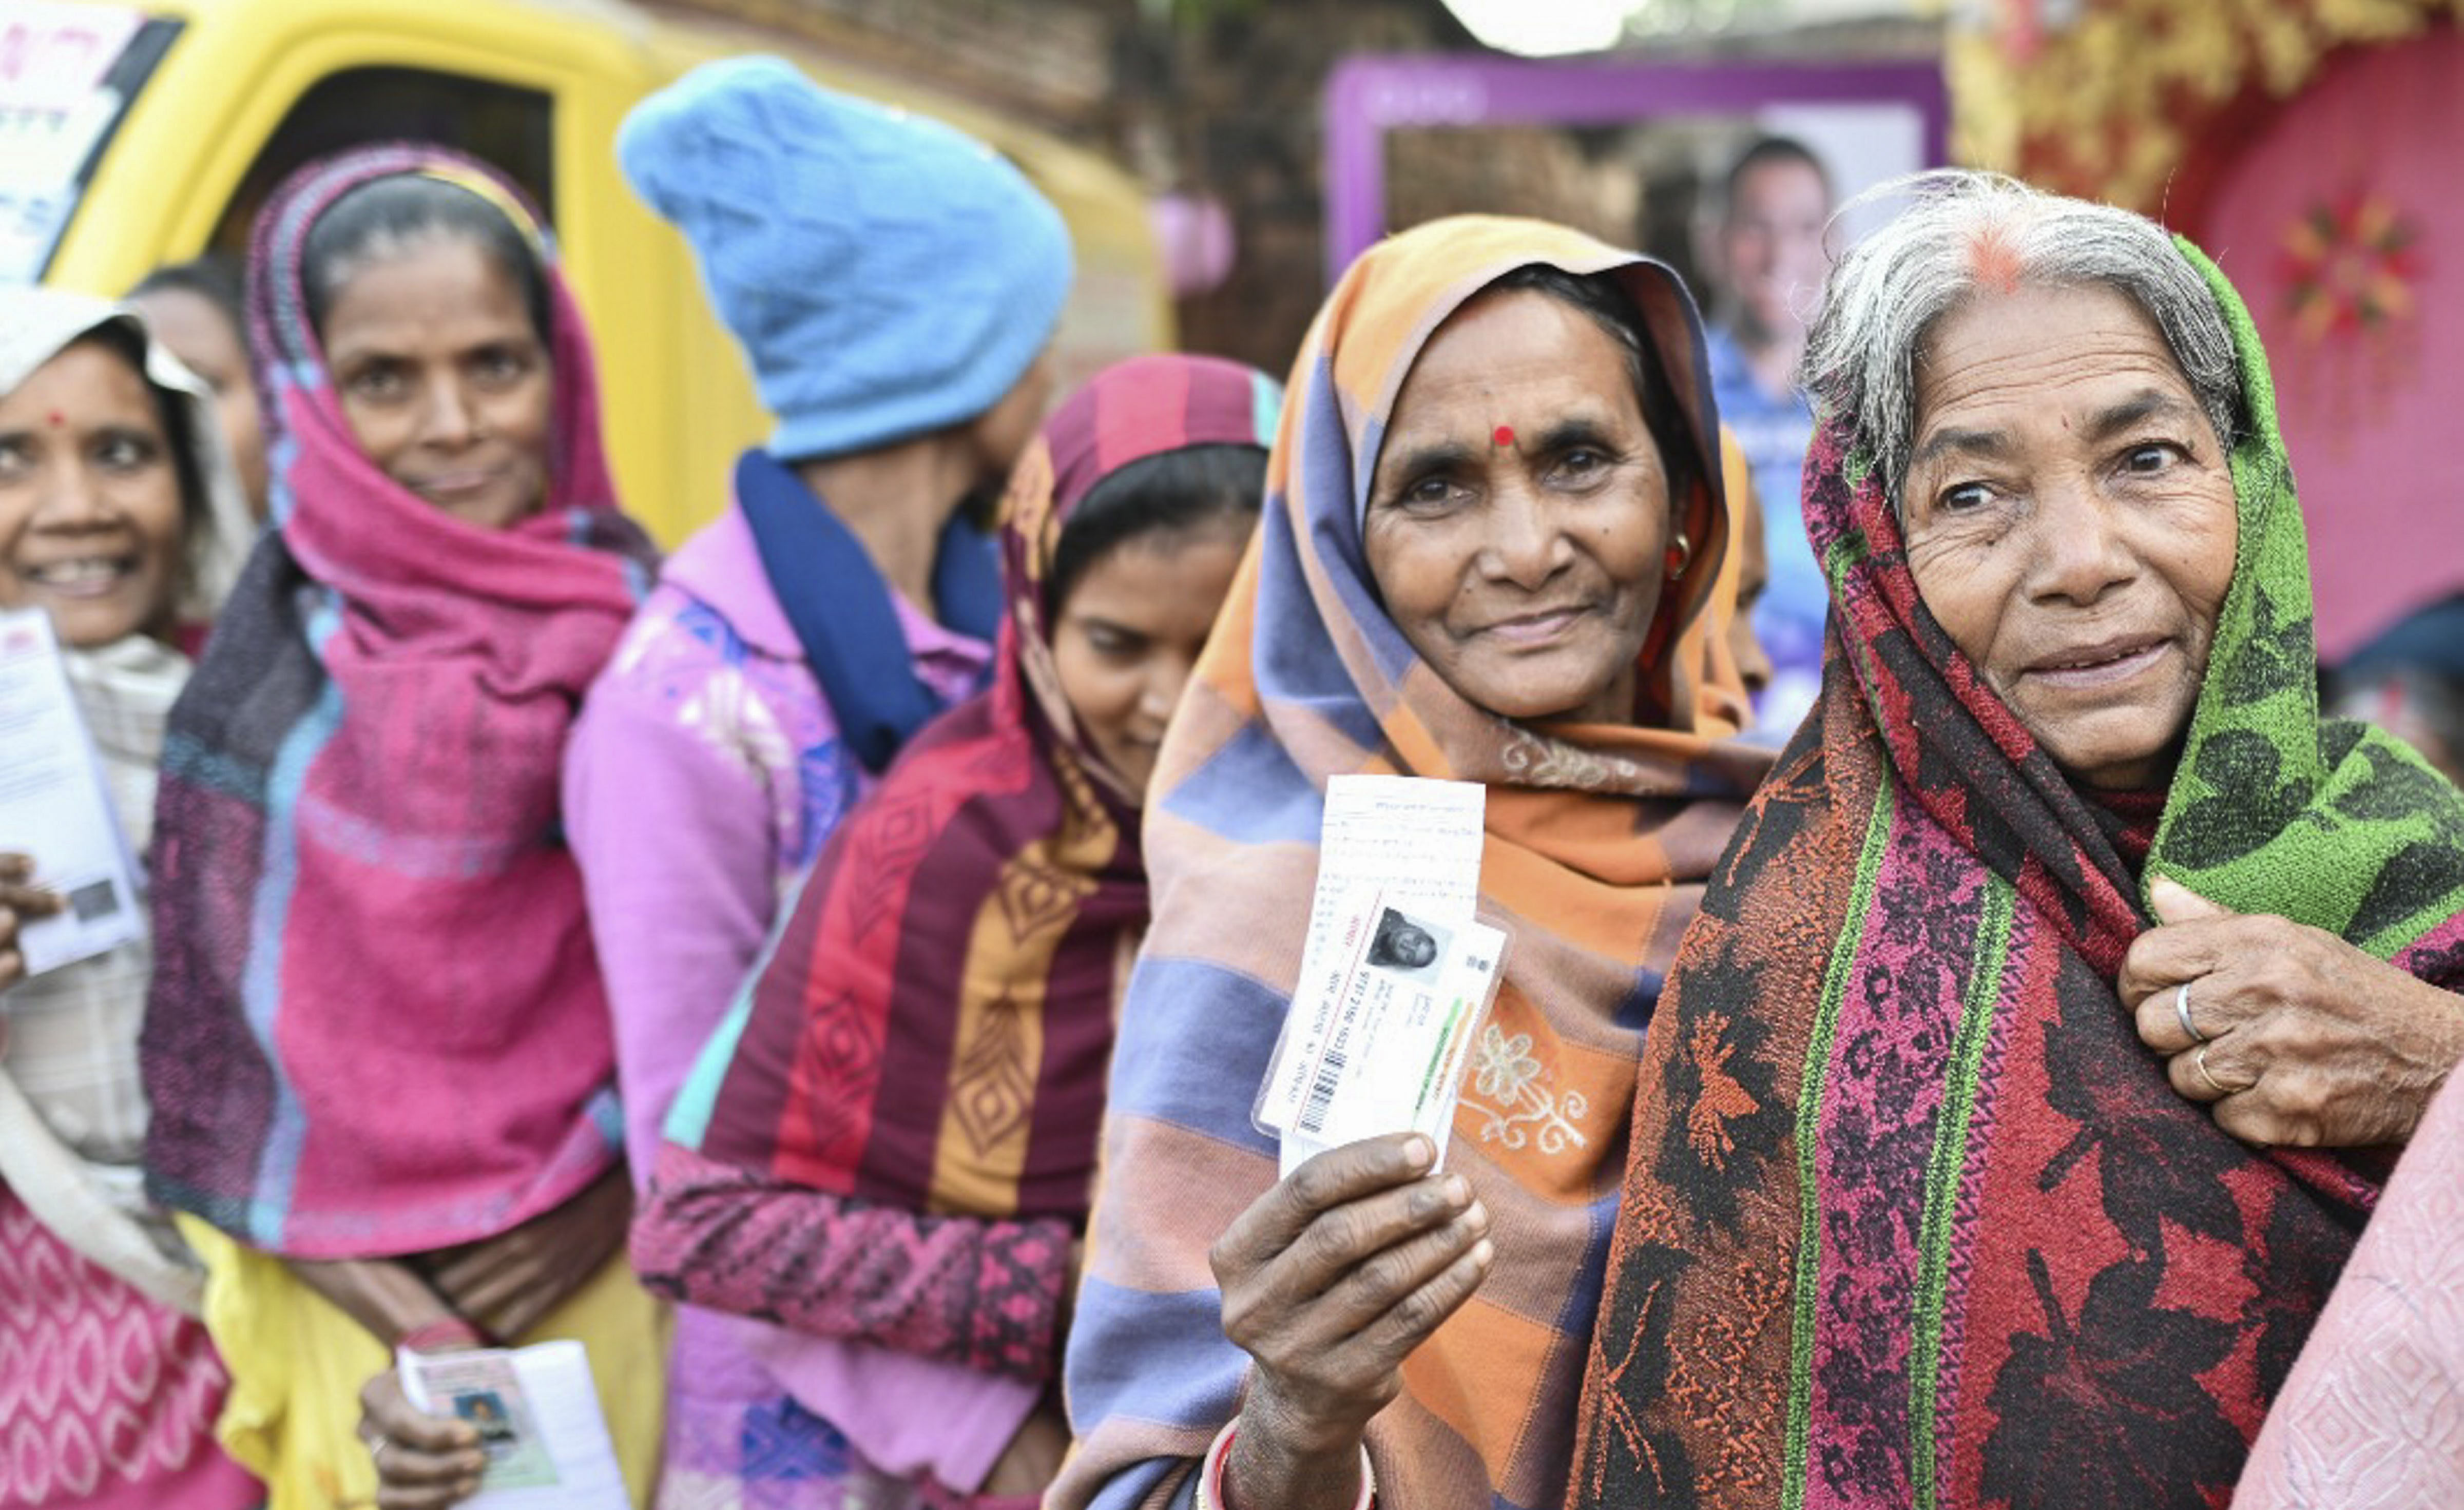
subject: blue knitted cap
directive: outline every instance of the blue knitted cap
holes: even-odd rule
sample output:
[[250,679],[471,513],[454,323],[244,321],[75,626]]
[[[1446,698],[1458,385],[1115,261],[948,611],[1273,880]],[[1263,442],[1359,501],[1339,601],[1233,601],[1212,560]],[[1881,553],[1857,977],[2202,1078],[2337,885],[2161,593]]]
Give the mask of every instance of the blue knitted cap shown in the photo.
[[636,192],[692,243],[712,302],[745,350],[763,402],[779,421],[768,449],[787,461],[858,451],[978,417],[1011,390],[1053,335],[1072,276],[1071,248],[1062,216],[1016,168],[986,146],[944,124],[823,89],[779,57],[749,56],[703,65],[638,103],[617,133],[618,159]]

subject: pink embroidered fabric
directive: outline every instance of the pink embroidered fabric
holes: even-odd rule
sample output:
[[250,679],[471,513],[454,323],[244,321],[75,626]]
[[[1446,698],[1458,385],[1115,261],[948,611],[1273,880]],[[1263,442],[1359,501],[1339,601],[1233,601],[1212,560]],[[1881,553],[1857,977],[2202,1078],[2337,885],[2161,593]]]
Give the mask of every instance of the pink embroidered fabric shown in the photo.
[[759,1175],[671,1144],[661,1151],[648,1204],[632,1228],[632,1259],[646,1286],[678,1301],[769,1321],[801,1332],[861,1341],[902,1352],[1040,1384],[1055,1371],[1060,1301],[1067,1290],[1071,1232],[1062,1220],[996,1221],[945,1219],[765,1182]]
[[2452,1077],[2414,1134],[2357,1247],[2266,1420],[2233,1501],[2235,1510],[2392,1510],[2464,1505],[2464,1075]]
[[75,1252],[42,1226],[14,1193],[0,1185],[0,1507],[55,1510],[234,1510],[263,1502],[262,1488],[215,1446],[211,1431],[228,1381],[202,1325],[149,1300]]

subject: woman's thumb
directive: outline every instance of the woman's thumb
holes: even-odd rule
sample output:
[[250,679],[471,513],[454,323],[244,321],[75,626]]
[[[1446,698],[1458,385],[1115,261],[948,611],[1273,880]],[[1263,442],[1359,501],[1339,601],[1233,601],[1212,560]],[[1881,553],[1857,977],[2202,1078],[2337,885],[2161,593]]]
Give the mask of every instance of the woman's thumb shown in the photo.
[[2236,915],[2230,909],[2204,897],[2167,877],[2159,875],[2149,885],[2149,899],[2160,923],[2174,924],[2202,919],[2230,917]]

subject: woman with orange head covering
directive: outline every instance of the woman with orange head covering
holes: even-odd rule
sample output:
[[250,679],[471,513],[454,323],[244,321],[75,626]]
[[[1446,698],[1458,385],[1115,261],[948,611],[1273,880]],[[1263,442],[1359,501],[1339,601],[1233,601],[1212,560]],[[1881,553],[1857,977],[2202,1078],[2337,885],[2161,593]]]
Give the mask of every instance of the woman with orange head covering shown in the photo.
[[[1271,467],[1263,530],[1165,747],[1146,833],[1155,920],[1127,1000],[1113,1067],[1100,1193],[1067,1359],[1068,1403],[1081,1442],[1050,1502],[1116,1510],[1176,1502],[1197,1474],[1199,1502],[1345,1509],[1371,1493],[1421,1507],[1555,1506],[1563,1495],[1595,1276],[1613,1213],[1637,1057],[1667,961],[1766,755],[1733,740],[1744,705],[1712,608],[1729,544],[1699,320],[1668,270],[1545,223],[1465,217],[1424,225],[1364,254],[1329,300],[1297,364]],[[1276,1145],[1249,1116],[1301,965],[1327,782],[1353,773],[1404,774],[1487,784],[1480,908],[1514,935],[1494,1010],[1474,1046],[1443,1172],[1424,1138],[1394,1135],[1332,1149],[1278,1181]]]

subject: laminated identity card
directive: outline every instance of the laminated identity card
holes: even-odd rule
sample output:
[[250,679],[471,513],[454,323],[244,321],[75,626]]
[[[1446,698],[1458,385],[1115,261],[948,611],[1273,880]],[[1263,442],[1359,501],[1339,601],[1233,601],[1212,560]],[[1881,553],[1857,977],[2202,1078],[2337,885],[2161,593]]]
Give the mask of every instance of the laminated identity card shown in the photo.
[[627,1503],[626,1488],[595,1390],[585,1349],[579,1341],[561,1340],[515,1350],[486,1349],[430,1353],[399,1352],[396,1363],[407,1400],[424,1412],[456,1417],[474,1427],[485,1462],[477,1493],[463,1504],[470,1510],[585,1510]]
[[52,917],[21,918],[17,941],[29,974],[39,974],[143,936],[143,921],[134,861],[117,819],[95,745],[77,709],[48,613],[33,609],[0,614],[0,843],[33,860],[33,886],[56,892],[67,905]]
[[1418,1130],[1430,1137],[1442,1162],[1468,1047],[1502,977],[1506,934],[1476,919],[1485,792],[1481,784],[1396,777],[1338,777],[1330,781],[1321,843],[1321,862],[1301,974],[1252,1117],[1260,1129],[1279,1135],[1284,1174],[1323,1149],[1388,1132]]

